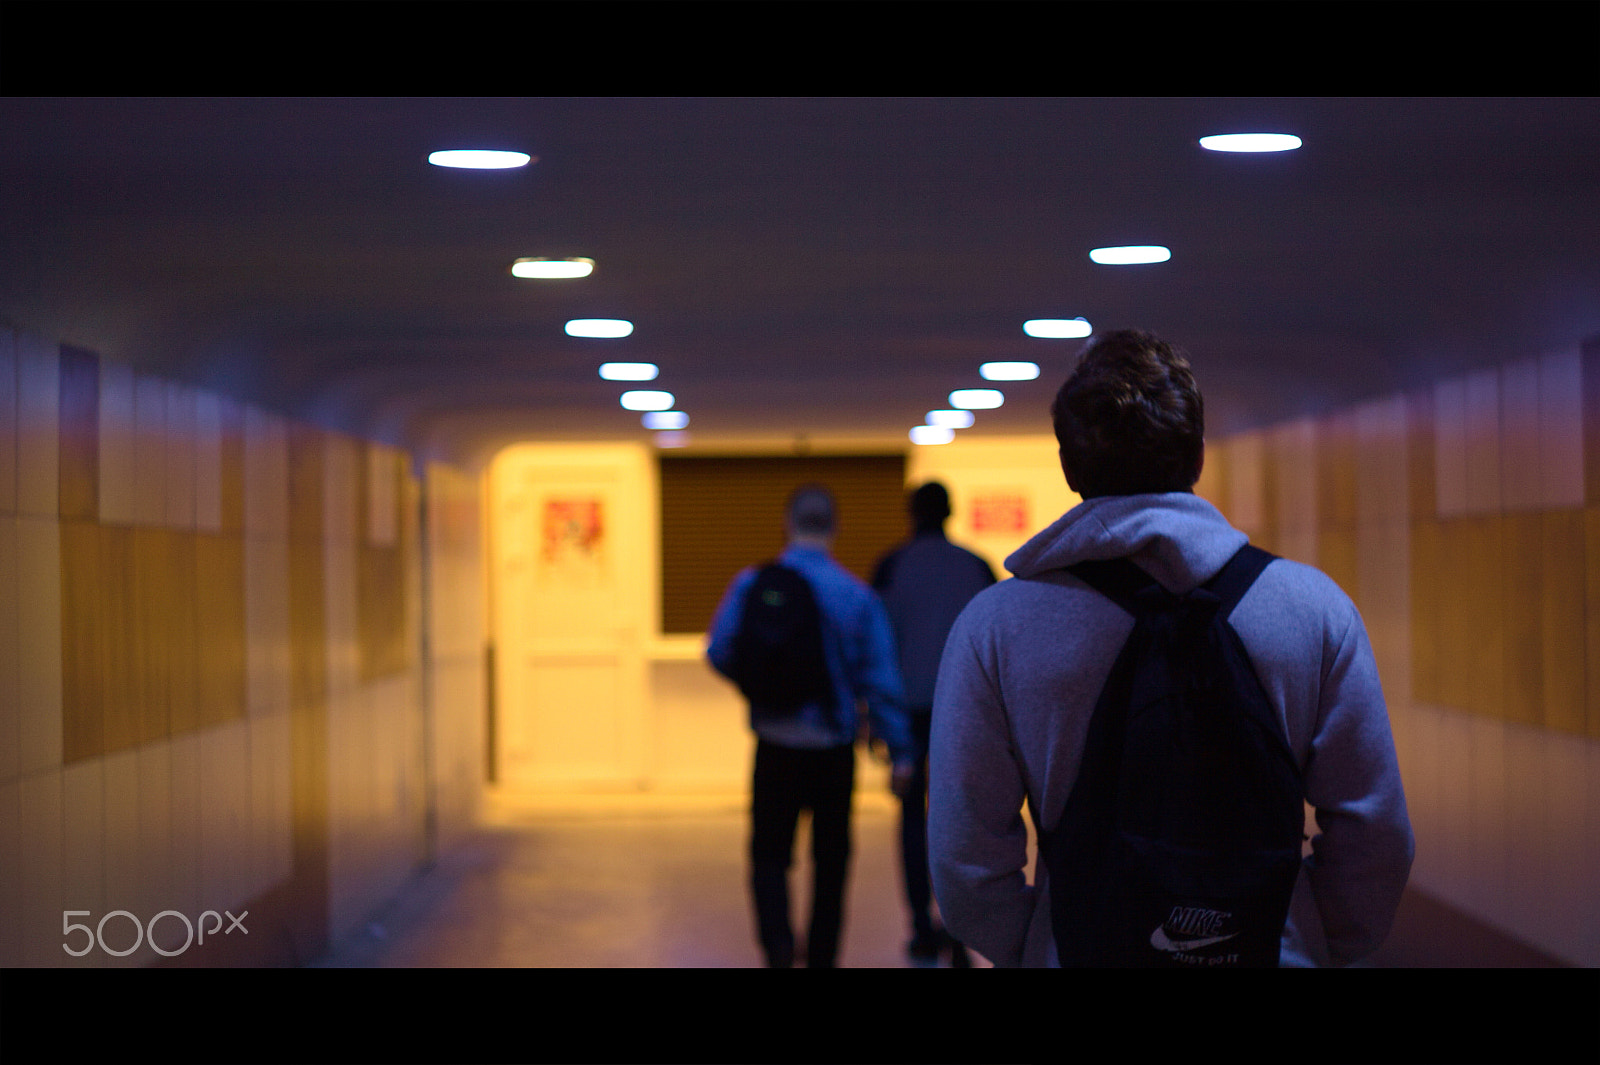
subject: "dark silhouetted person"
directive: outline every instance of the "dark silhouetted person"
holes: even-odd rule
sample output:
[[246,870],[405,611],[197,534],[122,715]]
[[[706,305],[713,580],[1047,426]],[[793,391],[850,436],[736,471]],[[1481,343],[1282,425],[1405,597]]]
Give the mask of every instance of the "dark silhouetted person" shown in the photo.
[[834,967],[843,923],[843,902],[851,845],[851,810],[858,728],[857,699],[866,700],[873,733],[891,749],[895,790],[903,789],[911,774],[913,755],[890,628],[879,597],[829,556],[837,521],[834,497],[825,487],[811,485],[795,490],[786,507],[787,548],[773,564],[744,570],[731,582],[712,622],[707,657],[714,668],[740,685],[749,703],[752,727],[757,736],[752,788],[751,881],[760,942],[769,967],[790,967],[798,956],[790,921],[788,873],[801,811],[810,810],[814,877],[810,923],[803,957],[809,967]]
[[[1039,859],[1032,886],[1025,877],[1029,837],[1020,813],[1025,803],[1042,833],[1058,824],[1078,777],[1092,716],[1111,669],[1135,624],[1130,613],[1065,569],[1085,561],[1129,559],[1171,595],[1186,595],[1221,571],[1248,539],[1193,490],[1203,463],[1203,402],[1187,361],[1153,335],[1127,330],[1093,340],[1057,396],[1052,411],[1063,473],[1084,500],[1007,558],[1014,577],[978,595],[958,619],[943,656],[935,701],[931,750],[930,855],[935,891],[945,923],[956,936],[1000,966],[1058,965],[1049,884],[1053,875],[1069,876]],[[1378,672],[1362,620],[1347,595],[1323,572],[1277,558],[1260,571],[1229,617],[1278,722],[1319,829],[1297,873],[1276,961],[1285,967],[1352,963],[1378,948],[1391,925],[1412,861],[1413,841]],[[1170,953],[1185,949],[1163,922],[1148,934],[1149,946]]]
[[[928,778],[927,761],[935,683],[941,655],[953,622],[973,596],[996,582],[988,562],[946,539],[944,525],[951,513],[948,491],[941,483],[932,480],[915,490],[908,499],[914,534],[909,541],[882,558],[875,572],[873,586],[884,602],[895,638],[916,758],[915,771],[901,798],[901,849],[905,892],[912,919],[912,935],[907,951],[915,964],[935,965],[947,939],[933,921],[928,866],[926,824]],[[950,941],[951,963],[958,968],[970,963],[963,947]]]

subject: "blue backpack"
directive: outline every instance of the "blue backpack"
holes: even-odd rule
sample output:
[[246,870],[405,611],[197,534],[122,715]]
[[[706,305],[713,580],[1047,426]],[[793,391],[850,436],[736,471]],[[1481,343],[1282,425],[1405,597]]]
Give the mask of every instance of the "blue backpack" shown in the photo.
[[1093,713],[1078,776],[1059,823],[1041,834],[1041,853],[1049,872],[1054,933],[1061,966],[1202,968],[1275,966],[1302,855],[1304,792],[1299,767],[1228,615],[1274,556],[1246,544],[1211,581],[1185,595],[1173,595],[1128,559],[1078,563],[1067,570],[1135,616],[1135,626],[1115,663]]

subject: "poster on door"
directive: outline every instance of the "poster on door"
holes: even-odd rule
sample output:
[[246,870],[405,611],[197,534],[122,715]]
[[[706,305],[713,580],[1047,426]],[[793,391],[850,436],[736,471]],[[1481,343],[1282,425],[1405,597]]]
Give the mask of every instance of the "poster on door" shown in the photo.
[[970,506],[972,533],[979,536],[1016,535],[1028,531],[1026,494],[1019,490],[992,490],[974,494]]
[[593,585],[603,582],[605,566],[605,536],[604,501],[596,497],[554,497],[545,499],[542,518],[541,577],[568,585]]

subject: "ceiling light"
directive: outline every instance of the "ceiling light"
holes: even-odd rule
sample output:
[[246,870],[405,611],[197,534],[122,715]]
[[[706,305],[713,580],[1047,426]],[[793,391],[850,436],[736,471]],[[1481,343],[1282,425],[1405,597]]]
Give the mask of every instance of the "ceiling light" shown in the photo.
[[636,411],[666,411],[671,409],[675,402],[674,396],[670,392],[649,390],[636,390],[623,393],[619,400],[625,409]]
[[1090,336],[1092,329],[1091,324],[1081,317],[1071,319],[1040,319],[1026,321],[1023,325],[1024,332],[1030,336],[1042,338],[1073,338]]
[[618,381],[646,381],[653,380],[658,376],[659,370],[655,364],[647,363],[614,362],[602,364],[599,369],[599,376],[605,380]]
[[949,444],[954,438],[954,430],[947,427],[928,425],[919,425],[911,429],[909,433],[910,438],[914,444],[923,445]]
[[1093,262],[1100,264],[1131,264],[1163,262],[1171,258],[1170,250],[1161,246],[1121,246],[1094,249],[1088,254]]
[[568,335],[578,337],[607,338],[626,337],[634,331],[632,323],[624,320],[608,319],[577,319],[566,322],[565,331]]
[[1201,137],[1199,143],[1202,147],[1212,151],[1251,153],[1276,152],[1298,149],[1302,143],[1301,139],[1294,135],[1270,133],[1242,133]]
[[490,150],[450,150],[433,152],[427,160],[434,165],[453,168],[482,169],[504,169],[520,167],[535,161],[534,157],[522,152]]
[[690,419],[686,413],[677,411],[651,411],[643,415],[641,420],[644,427],[653,430],[681,430],[689,424]]
[[595,264],[592,259],[581,257],[574,257],[563,259],[535,258],[518,258],[511,267],[511,273],[516,277],[539,279],[554,279],[577,278],[587,276],[593,271]]
[[1038,365],[1032,362],[991,362],[983,364],[980,368],[980,374],[985,380],[996,381],[1022,381],[1033,380],[1039,377],[1040,371]]
[[952,407],[967,410],[999,408],[1004,402],[1003,392],[993,389],[964,389],[951,392],[948,399]]
[[933,410],[928,412],[926,419],[927,425],[956,429],[970,428],[974,423],[974,416],[970,410]]
[[661,448],[675,448],[687,446],[690,442],[690,434],[682,431],[665,431],[657,434],[654,439],[655,444]]

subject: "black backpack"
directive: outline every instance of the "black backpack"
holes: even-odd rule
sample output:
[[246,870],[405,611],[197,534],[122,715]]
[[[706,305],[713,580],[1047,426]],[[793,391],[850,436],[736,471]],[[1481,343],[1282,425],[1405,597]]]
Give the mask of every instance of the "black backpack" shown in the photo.
[[1093,713],[1078,777],[1058,825],[1041,835],[1041,852],[1049,872],[1054,933],[1061,966],[1162,967],[1269,967],[1278,965],[1280,942],[1302,857],[1304,793],[1300,772],[1229,615],[1273,555],[1246,544],[1210,582],[1183,596],[1174,596],[1128,559],[1079,563],[1067,569],[1136,617],[1134,629],[1115,663]]
[[760,568],[743,599],[741,623],[733,643],[733,672],[739,687],[749,703],[753,717],[770,719],[792,716],[804,705],[821,704],[831,720],[836,697],[823,643],[823,618],[812,588],[802,573],[774,561]]

